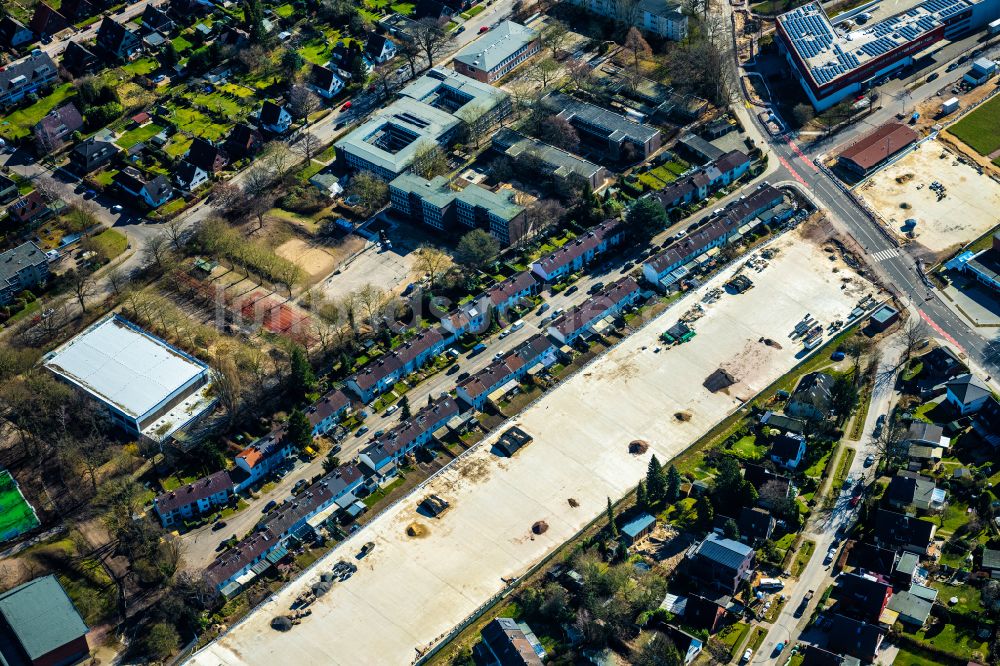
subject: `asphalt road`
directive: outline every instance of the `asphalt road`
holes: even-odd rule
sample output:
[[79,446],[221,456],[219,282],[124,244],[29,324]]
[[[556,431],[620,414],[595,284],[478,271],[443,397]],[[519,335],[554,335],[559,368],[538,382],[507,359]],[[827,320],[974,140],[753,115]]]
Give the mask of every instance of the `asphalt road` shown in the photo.
[[[778,643],[785,643],[783,652],[786,656],[792,647],[802,639],[802,633],[814,611],[824,590],[834,582],[832,561],[826,561],[827,553],[835,541],[839,541],[855,520],[857,509],[850,504],[853,493],[851,488],[832,488],[829,492],[837,494],[836,504],[831,510],[817,509],[803,531],[804,538],[814,541],[816,545],[812,558],[797,579],[789,579],[783,592],[788,598],[784,607],[752,660],[754,664],[768,663],[776,658],[775,650]],[[897,334],[886,339],[879,349],[882,355],[878,375],[880,379],[873,390],[869,408],[861,436],[858,440],[844,440],[841,448],[852,447],[856,452],[848,476],[857,481],[863,479],[867,482],[874,480],[874,470],[864,464],[868,455],[878,455],[870,436],[880,415],[888,414],[893,403],[898,397],[894,390],[899,362],[903,352],[901,335]],[[814,596],[801,616],[796,617],[796,611],[809,590],[814,590]],[[880,663],[892,663],[891,659],[883,659]]]
[[[54,58],[61,54],[70,41],[81,42],[95,39],[102,20],[99,20],[82,29],[69,28],[70,33],[53,40],[48,44],[42,44],[40,48]],[[116,21],[124,23],[139,16],[144,12],[147,5],[161,6],[167,3],[154,0],[141,0],[126,7],[122,12],[109,15]],[[67,31],[62,31],[61,35]]]

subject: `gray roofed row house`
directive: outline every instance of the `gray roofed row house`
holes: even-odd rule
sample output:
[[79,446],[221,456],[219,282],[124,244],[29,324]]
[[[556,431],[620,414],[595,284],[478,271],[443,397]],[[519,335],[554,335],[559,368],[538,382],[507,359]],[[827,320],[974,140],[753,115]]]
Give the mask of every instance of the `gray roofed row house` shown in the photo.
[[34,289],[44,283],[49,277],[49,261],[45,253],[35,244],[29,241],[4,252],[0,254],[0,307],[11,303],[21,291]]

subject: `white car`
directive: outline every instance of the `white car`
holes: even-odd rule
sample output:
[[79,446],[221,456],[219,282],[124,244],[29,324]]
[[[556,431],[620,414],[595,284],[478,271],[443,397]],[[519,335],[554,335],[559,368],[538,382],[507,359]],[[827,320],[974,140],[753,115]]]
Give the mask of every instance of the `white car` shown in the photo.
[[123,210],[123,206],[119,204],[114,204],[110,209],[111,211],[115,213],[119,213]]
[[741,660],[740,664],[748,664],[752,658],[753,652],[751,648],[747,648],[744,653]]
[[387,408],[385,412],[385,416],[388,416],[392,414],[399,409],[398,405],[394,404]]

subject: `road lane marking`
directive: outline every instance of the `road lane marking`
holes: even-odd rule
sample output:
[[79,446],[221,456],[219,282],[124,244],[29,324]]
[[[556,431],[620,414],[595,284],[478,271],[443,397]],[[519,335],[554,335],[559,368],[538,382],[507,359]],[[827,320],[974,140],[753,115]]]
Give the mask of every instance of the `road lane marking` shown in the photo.
[[813,171],[818,172],[819,168],[811,161],[789,137],[786,137],[786,142],[789,146],[803,162],[807,164]]
[[785,158],[775,151],[774,154],[785,169],[804,187],[808,188],[809,186],[805,181],[792,167]]
[[956,347],[961,353],[968,355],[964,347],[960,344],[928,315],[923,309],[917,309],[920,315],[928,324],[936,332]]
[[900,251],[896,248],[889,248],[870,254],[873,260],[881,262],[900,256]]

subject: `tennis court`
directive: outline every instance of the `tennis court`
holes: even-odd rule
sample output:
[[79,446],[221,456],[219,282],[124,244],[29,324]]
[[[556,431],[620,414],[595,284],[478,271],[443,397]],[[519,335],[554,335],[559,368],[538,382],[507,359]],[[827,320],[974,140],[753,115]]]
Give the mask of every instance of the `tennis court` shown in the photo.
[[33,509],[23,496],[16,482],[7,470],[0,472],[0,542],[8,540],[36,527],[39,523]]

